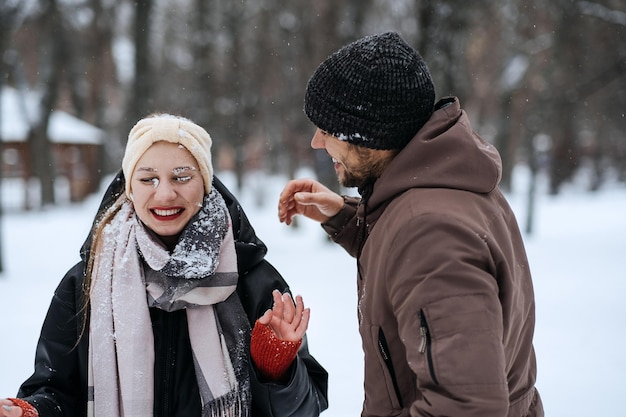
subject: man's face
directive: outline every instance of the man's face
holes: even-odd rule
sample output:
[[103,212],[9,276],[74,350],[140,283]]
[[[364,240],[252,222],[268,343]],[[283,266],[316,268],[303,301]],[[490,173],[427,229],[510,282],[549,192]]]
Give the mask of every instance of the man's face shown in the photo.
[[379,177],[388,163],[397,153],[396,151],[382,150],[375,150],[359,146],[343,141],[332,135],[318,128],[313,137],[311,143],[312,148],[317,149],[325,149],[333,161],[334,167],[340,184],[345,187],[359,187]]

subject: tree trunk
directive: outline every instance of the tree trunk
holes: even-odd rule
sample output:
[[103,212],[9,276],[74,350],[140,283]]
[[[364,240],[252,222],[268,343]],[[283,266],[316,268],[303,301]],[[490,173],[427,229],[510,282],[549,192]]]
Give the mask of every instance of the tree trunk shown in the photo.
[[122,138],[127,134],[137,121],[150,113],[153,109],[153,104],[152,99],[155,95],[154,86],[154,75],[151,63],[151,42],[152,18],[151,13],[153,4],[153,0],[135,0],[134,30],[135,50],[134,58],[135,70],[132,88],[132,94],[129,101],[130,105],[126,112],[127,118],[123,123],[126,127],[123,132]]

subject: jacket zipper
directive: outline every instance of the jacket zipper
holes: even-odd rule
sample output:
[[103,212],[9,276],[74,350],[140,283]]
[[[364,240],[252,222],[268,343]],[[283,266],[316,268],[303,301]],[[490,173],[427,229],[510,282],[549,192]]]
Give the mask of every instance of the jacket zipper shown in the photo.
[[392,382],[396,397],[401,408],[403,407],[402,403],[402,399],[396,377],[392,361],[390,356],[388,352],[389,351],[386,339],[382,330],[382,328],[379,328],[378,337],[378,347],[384,362],[389,372]]
[[426,354],[427,361],[430,375],[433,382],[437,385],[439,385],[439,383],[435,373],[432,355],[432,346],[431,337],[425,315],[422,309],[419,313],[420,327],[419,331],[420,335],[420,342],[418,348],[419,353]]
[[[359,246],[356,259],[357,261],[357,274],[359,281],[363,281],[363,270],[361,262],[361,255],[365,242],[367,235],[366,227],[364,225],[361,233],[359,239]],[[358,229],[361,224],[361,219],[358,215],[359,208],[365,203],[362,197],[358,202],[356,210],[357,212],[356,219],[356,223]],[[365,212],[363,221],[365,220],[366,214]]]

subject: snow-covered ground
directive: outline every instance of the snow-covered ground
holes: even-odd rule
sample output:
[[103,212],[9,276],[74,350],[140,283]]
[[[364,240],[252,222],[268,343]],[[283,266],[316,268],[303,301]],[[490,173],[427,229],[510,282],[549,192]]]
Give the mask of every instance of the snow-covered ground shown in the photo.
[[[592,195],[575,186],[567,187],[558,197],[548,197],[541,188],[537,196],[535,234],[525,237],[534,278],[537,306],[537,322],[535,344],[538,360],[538,384],[547,414],[553,417],[626,416],[622,398],[626,379],[626,190],[623,184],[608,186]],[[301,294],[313,313],[308,333],[311,352],[328,369],[330,376],[330,408],[323,415],[327,417],[360,416],[362,397],[362,356],[356,320],[355,262],[339,248],[328,242],[318,224],[299,218],[297,229],[278,223],[276,211],[277,201],[284,178],[266,178],[260,181],[257,175],[255,185],[237,193],[258,234],[269,247],[268,259],[284,274],[295,293]],[[19,385],[31,372],[36,340],[54,288],[63,275],[78,259],[78,250],[88,231],[100,197],[95,196],[84,203],[63,206],[42,211],[21,213],[10,211],[3,214],[0,229],[3,270],[0,277],[0,397],[15,395]],[[526,218],[523,186],[509,197],[521,223]],[[229,186],[234,182],[227,173],[221,177]],[[259,194],[266,200],[262,206],[256,205]]]

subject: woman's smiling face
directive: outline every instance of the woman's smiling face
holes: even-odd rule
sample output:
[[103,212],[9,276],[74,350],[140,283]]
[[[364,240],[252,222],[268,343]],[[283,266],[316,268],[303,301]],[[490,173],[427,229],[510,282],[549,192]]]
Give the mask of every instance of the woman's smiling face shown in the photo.
[[153,144],[139,159],[132,174],[131,183],[131,196],[136,213],[141,221],[168,244],[176,241],[179,235],[188,222],[201,208],[204,196],[204,183],[196,160],[186,148],[181,145],[164,141],[160,141]]

